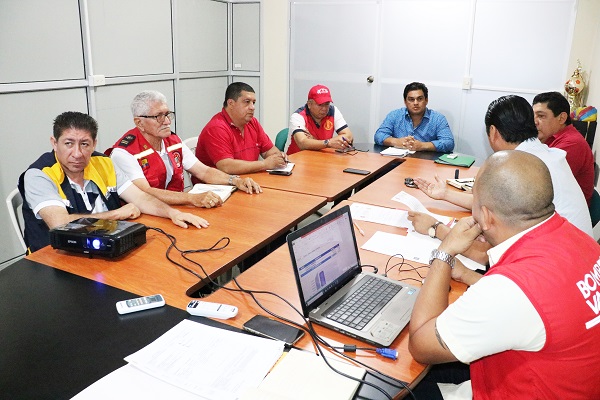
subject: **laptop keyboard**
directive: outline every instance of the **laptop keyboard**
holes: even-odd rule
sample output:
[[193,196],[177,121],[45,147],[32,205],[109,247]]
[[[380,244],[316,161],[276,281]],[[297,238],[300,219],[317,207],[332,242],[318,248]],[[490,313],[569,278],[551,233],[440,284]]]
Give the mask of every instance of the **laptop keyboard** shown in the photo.
[[402,289],[402,286],[397,284],[372,277],[366,277],[360,282],[367,281],[360,285],[357,289],[346,297],[339,300],[325,313],[326,317],[351,328],[360,330],[366,326],[373,317]]

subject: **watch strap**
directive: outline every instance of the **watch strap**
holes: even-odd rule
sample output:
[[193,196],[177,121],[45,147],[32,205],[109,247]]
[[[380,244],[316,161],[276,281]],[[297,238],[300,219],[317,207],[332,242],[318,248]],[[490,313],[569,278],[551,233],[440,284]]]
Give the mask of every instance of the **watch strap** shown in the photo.
[[455,257],[445,252],[441,251],[437,249],[433,249],[435,250],[432,250],[429,262],[430,264],[432,263],[434,259],[438,259],[446,263],[453,269],[455,265]]
[[237,178],[240,178],[240,176],[236,175],[230,175],[229,177],[228,184],[232,186],[233,186],[233,180]]

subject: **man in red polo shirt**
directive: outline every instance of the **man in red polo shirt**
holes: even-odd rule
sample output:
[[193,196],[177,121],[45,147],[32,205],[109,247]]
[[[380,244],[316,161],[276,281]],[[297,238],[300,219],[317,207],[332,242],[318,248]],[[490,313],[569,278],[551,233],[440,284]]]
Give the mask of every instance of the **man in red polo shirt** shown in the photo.
[[222,111],[214,116],[204,128],[199,137],[196,149],[196,156],[201,162],[210,167],[215,167],[229,174],[246,174],[285,166],[287,159],[285,155],[275,147],[254,115],[256,98],[254,90],[250,85],[240,82],[234,82],[227,87]]
[[594,158],[590,147],[581,133],[571,123],[569,102],[559,92],[545,92],[534,96],[533,107],[536,126],[538,130],[538,139],[549,147],[559,148],[567,152],[566,159],[576,180],[581,188],[589,206],[594,188]]
[[[352,133],[338,108],[331,104],[332,100],[329,89],[323,85],[316,85],[311,88],[308,94],[308,98],[307,103],[292,114],[289,125],[289,137],[288,139],[289,147],[286,153],[290,155],[302,150],[320,150],[329,147],[342,150],[352,147],[353,137]],[[333,137],[334,132],[339,136]]]

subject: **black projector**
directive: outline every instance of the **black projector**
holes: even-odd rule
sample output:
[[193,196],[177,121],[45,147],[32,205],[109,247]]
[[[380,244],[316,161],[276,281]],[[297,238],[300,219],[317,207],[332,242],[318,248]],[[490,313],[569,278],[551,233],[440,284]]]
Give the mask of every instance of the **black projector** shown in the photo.
[[146,243],[146,233],[147,227],[142,224],[123,221],[118,221],[90,218],[81,218],[50,230],[50,243],[54,249],[59,249],[68,251],[113,258],[118,257],[139,246]]

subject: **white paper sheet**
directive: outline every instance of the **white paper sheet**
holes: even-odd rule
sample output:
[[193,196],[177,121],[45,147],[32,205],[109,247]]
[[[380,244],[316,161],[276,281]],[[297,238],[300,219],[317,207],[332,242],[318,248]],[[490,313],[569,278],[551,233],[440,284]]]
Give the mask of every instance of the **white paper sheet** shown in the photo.
[[283,167],[272,169],[268,169],[266,170],[267,172],[274,171],[291,172],[293,169],[296,163],[288,162],[285,167]]
[[412,223],[407,219],[408,213],[407,211],[382,207],[360,203],[352,203],[350,206],[352,218],[354,220],[359,220],[371,222],[393,226],[407,228],[412,228]]
[[403,191],[402,191],[396,195],[391,199],[406,205],[410,210],[423,213],[430,215],[443,223],[447,225],[447,224],[454,219],[451,217],[435,214],[429,211],[418,199],[411,195]]
[[[441,242],[439,239],[420,234],[413,230],[409,230],[407,236],[377,231],[361,248],[365,250],[371,251],[391,256],[400,254],[407,260],[415,261],[424,264],[428,264],[432,249],[437,249]],[[478,263],[459,254],[457,257],[467,268],[474,270],[479,269],[485,270],[485,266]]]
[[188,320],[184,320],[152,343],[124,359],[132,365],[151,375],[194,393],[217,400],[237,398],[244,388],[258,386],[264,377],[283,352],[283,342],[266,339],[211,327]]

